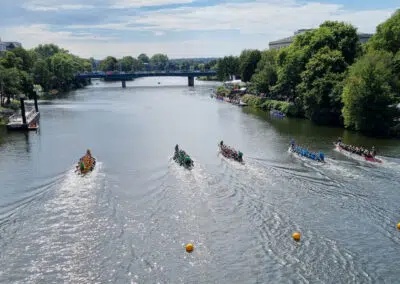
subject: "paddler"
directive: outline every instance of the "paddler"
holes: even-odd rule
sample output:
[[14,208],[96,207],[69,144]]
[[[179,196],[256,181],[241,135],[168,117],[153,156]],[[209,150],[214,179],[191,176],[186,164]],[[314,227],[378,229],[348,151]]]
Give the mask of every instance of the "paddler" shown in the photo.
[[374,146],[373,145],[371,153],[372,157],[375,157],[376,155],[376,151]]

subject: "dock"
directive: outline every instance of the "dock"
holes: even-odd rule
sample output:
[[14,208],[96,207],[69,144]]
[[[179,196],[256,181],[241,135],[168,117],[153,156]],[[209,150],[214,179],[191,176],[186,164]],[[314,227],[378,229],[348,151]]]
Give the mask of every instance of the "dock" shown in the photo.
[[37,130],[39,126],[38,121],[39,123],[40,114],[38,110],[37,99],[35,95],[35,108],[34,108],[25,109],[25,107],[24,98],[20,98],[21,107],[21,111],[9,117],[9,122],[7,125],[7,129],[10,130]]

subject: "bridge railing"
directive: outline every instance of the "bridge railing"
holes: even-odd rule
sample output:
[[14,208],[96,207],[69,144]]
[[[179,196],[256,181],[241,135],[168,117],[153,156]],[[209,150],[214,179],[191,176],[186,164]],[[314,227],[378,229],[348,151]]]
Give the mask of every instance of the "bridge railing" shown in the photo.
[[75,75],[78,76],[109,76],[128,75],[141,75],[162,74],[182,74],[195,75],[199,73],[202,74],[206,74],[215,75],[217,71],[177,71],[173,70],[175,71],[145,71],[125,72],[113,72],[111,73],[99,71],[97,72],[85,72],[83,73],[79,72]]

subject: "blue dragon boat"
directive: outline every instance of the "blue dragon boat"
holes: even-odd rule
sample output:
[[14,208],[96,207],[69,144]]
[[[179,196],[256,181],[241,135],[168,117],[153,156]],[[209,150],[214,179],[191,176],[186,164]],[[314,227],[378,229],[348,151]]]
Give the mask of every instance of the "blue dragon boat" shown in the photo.
[[289,151],[290,151],[300,156],[308,158],[315,161],[321,162],[325,162],[325,160],[324,153],[322,152],[317,153],[309,151],[309,150],[298,145],[296,145],[295,141],[292,141],[290,145]]

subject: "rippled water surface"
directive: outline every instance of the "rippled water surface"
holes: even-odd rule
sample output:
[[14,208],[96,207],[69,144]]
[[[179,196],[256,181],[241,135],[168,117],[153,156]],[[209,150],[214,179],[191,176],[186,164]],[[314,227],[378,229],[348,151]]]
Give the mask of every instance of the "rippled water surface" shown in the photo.
[[[400,219],[400,141],[372,139],[336,128],[317,127],[304,120],[273,119],[266,114],[217,101],[209,97],[216,86],[212,83],[195,82],[195,88],[186,87],[187,78],[147,78],[128,83],[126,90],[121,88],[119,83],[98,83],[60,98],[41,102],[41,127],[39,132],[21,133],[0,132],[0,283],[398,283],[400,276],[400,231],[395,228]],[[377,147],[385,164],[379,166],[349,158],[335,151],[332,142],[341,135],[345,142]],[[322,165],[288,154],[288,143],[292,138],[311,149],[324,151],[328,163]],[[74,164],[88,147],[99,161],[94,172],[84,177],[74,174]],[[241,165],[218,155],[217,144],[221,139],[244,153],[245,164]],[[175,164],[171,158],[177,143],[194,158],[195,166],[191,172]],[[290,237],[295,230],[302,233],[302,241],[296,244]],[[184,244],[193,242],[196,248],[192,254],[185,253]]]

